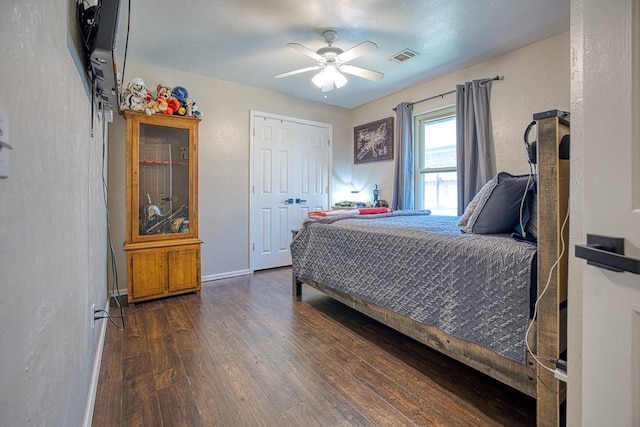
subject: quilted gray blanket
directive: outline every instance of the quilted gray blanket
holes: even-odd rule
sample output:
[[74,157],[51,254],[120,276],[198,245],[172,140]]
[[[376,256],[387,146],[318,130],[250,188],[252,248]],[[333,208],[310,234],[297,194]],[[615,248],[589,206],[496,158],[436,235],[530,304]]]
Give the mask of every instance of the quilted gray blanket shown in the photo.
[[536,247],[515,240],[506,235],[478,235],[461,233],[456,224],[458,217],[429,216],[427,211],[405,212],[399,211],[391,214],[329,217],[306,220],[291,244],[293,274],[297,277],[311,279],[349,294],[357,296],[426,324],[433,325],[450,334],[479,344],[505,357],[523,364],[526,360],[525,334],[529,319],[530,281]]

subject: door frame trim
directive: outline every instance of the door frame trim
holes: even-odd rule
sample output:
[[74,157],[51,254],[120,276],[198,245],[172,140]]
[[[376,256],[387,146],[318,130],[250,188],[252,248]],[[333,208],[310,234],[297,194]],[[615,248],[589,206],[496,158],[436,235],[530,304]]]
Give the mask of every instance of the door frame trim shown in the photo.
[[248,227],[249,229],[247,246],[249,254],[249,271],[251,275],[254,271],[254,255],[253,242],[255,242],[252,225],[254,202],[255,175],[254,174],[254,147],[255,137],[254,133],[256,118],[258,117],[284,121],[327,129],[329,133],[330,140],[328,153],[327,176],[327,203],[331,202],[332,180],[332,164],[333,142],[333,125],[329,123],[325,123],[265,112],[250,109],[249,149],[250,147],[249,170],[249,186],[248,190],[249,198],[249,204]]

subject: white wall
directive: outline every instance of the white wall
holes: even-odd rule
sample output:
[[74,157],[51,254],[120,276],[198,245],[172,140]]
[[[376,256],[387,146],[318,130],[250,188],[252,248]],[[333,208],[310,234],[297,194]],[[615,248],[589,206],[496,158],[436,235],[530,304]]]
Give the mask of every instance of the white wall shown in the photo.
[[[569,45],[569,32],[561,34],[470,67],[379,99],[354,109],[353,126],[396,115],[391,109],[401,102],[412,102],[454,90],[457,84],[472,80],[499,75],[504,77],[503,81],[493,82],[491,101],[497,171],[507,171],[513,173],[529,173],[523,141],[523,134],[534,113],[555,109],[569,111],[570,106]],[[351,156],[352,171],[354,187],[364,188],[369,200],[375,183],[380,187],[380,198],[392,201],[393,161],[374,162],[355,165]],[[414,115],[455,103],[455,93],[444,97],[414,105]]]
[[90,137],[91,115],[90,102],[72,54],[75,50],[69,38],[68,28],[75,29],[75,1],[42,0],[35,2],[4,0],[0,5],[0,100],[9,112],[10,142],[13,147],[10,160],[10,177],[0,181],[0,366],[0,426],[33,425],[82,426],[89,393],[99,328],[92,329],[91,304],[104,308],[106,303],[106,268],[105,211],[102,194],[100,124],[96,123],[96,138]]
[[[205,280],[249,272],[249,171],[250,111],[254,110],[320,122],[333,124],[333,166],[338,171],[348,169],[347,155],[342,151],[350,146],[351,110],[336,107],[292,97],[266,90],[129,61],[126,67],[125,83],[136,77],[141,77],[153,92],[158,83],[171,87],[180,85],[187,89],[205,115],[199,126],[199,234],[202,241],[202,275]],[[126,139],[124,119],[118,115],[110,129],[109,175],[110,209],[121,281],[119,288],[126,289],[126,257],[121,245],[126,238],[125,206],[125,149]]]

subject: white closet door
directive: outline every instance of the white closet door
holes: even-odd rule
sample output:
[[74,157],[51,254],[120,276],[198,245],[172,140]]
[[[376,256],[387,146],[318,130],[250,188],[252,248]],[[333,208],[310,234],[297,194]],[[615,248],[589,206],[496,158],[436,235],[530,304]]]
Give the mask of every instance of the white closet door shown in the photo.
[[252,170],[251,207],[251,270],[265,269],[291,265],[289,246],[291,238],[291,230],[299,228],[302,221],[310,210],[322,210],[328,208],[329,143],[331,130],[329,126],[320,126],[267,116],[255,115],[253,119]]

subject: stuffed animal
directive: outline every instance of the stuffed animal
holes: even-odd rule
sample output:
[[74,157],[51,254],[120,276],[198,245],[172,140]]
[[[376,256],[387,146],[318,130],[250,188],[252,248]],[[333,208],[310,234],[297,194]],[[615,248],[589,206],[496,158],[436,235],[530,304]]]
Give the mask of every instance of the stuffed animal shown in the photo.
[[200,119],[202,118],[202,114],[199,110],[194,99],[192,98],[186,98],[185,103],[186,116],[189,117],[195,117]]
[[160,113],[167,114],[165,113],[168,107],[168,105],[165,94],[163,93],[159,93],[158,96],[155,101],[157,102],[157,111]]
[[178,109],[180,108],[180,100],[179,102],[176,98],[170,97],[168,98],[167,99],[167,108],[164,113],[170,115],[176,114]]
[[159,112],[163,114],[169,115],[173,115],[180,105],[179,101],[172,97],[172,89],[168,87],[158,84],[156,90],[157,88],[157,93],[156,100],[159,104]]
[[188,117],[193,117],[193,106],[195,103],[194,99],[192,98],[187,98],[185,101],[185,115]]
[[145,106],[144,110],[147,115],[152,115],[159,112],[159,104],[157,100],[153,99],[150,99]]
[[194,101],[192,108],[192,111],[195,118],[201,119],[203,118],[203,114],[199,109]]
[[171,94],[172,90],[171,88],[158,84],[156,88],[157,94],[156,98],[162,95],[166,99],[172,96]]
[[177,86],[172,89],[171,94],[172,97],[177,99],[182,103],[184,103],[187,98],[189,97],[188,92],[186,88],[179,86]]
[[127,85],[121,97],[121,110],[144,111],[146,103],[151,99],[151,94],[148,90],[147,87],[142,79],[136,77]]
[[172,97],[179,101],[179,105],[177,109],[174,109],[174,115],[185,116],[187,110],[185,104],[186,100],[188,97],[188,91],[185,87],[177,86],[172,89],[171,93]]

